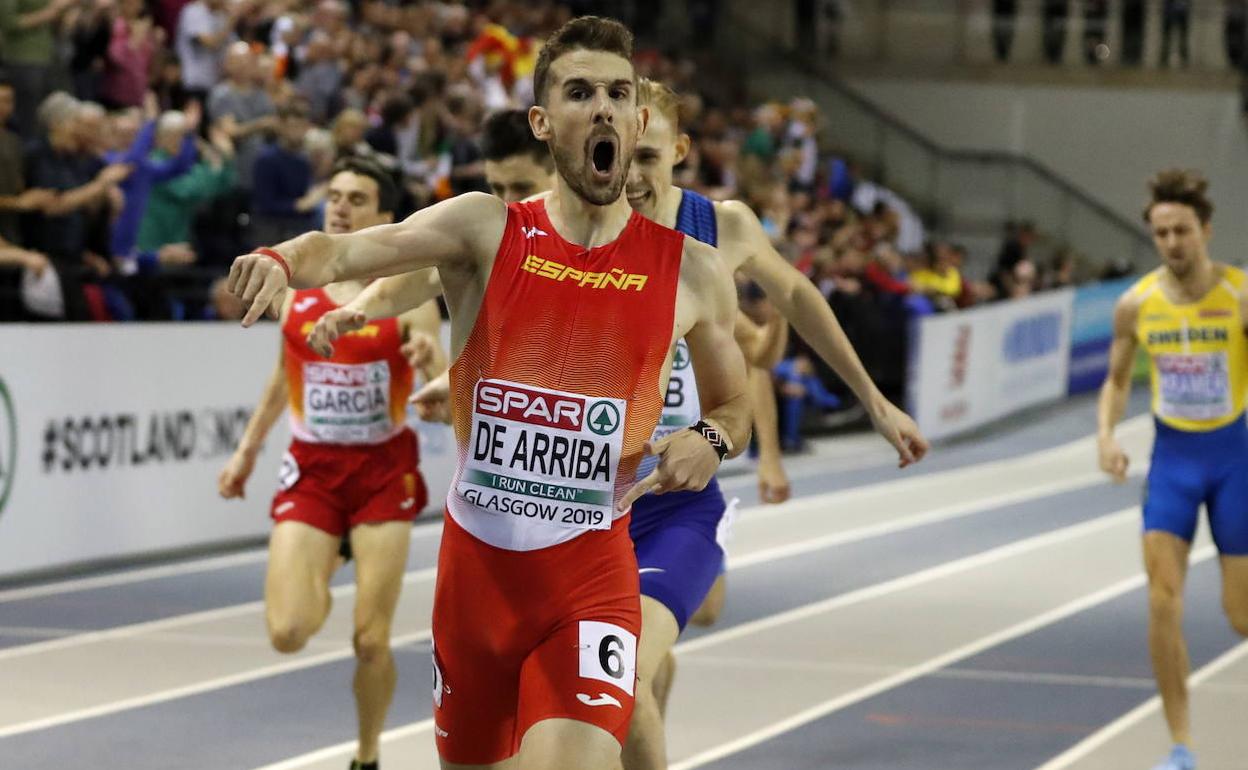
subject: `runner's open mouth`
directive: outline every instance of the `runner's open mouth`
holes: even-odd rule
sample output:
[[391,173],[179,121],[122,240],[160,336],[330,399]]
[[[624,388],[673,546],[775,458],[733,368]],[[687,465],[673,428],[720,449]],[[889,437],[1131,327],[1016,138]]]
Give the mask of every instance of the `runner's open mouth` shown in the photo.
[[609,176],[614,167],[616,155],[616,144],[613,137],[602,137],[592,140],[591,148],[591,158],[593,169],[598,176],[603,177]]

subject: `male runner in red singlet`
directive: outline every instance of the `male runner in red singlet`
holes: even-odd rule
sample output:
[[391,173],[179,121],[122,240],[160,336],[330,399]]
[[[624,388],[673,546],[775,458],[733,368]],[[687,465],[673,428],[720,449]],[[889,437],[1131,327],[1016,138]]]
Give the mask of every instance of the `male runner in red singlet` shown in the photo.
[[[459,448],[459,465],[448,501],[434,608],[435,732],[443,767],[542,770],[608,770],[616,766],[632,709],[640,618],[637,568],[627,527],[630,504],[643,493],[702,488],[728,453],[742,449],[750,433],[745,365],[732,337],[737,296],[715,250],[631,212],[620,193],[647,111],[637,106],[630,32],[615,21],[586,16],[568,23],[546,42],[534,73],[538,104],[529,111],[533,134],[550,145],[559,175],[555,191],[545,200],[507,205],[492,196],[468,193],[420,211],[404,222],[337,237],[315,232],[235,260],[227,286],[246,304],[245,327],[280,307],[288,285],[303,286],[438,267],[451,314],[455,363],[451,369],[452,419]],[[651,444],[647,440],[659,416],[674,343],[684,337],[698,375],[704,420]],[[630,488],[634,471],[646,450],[661,456],[657,469]]]
[[[281,311],[283,347],[276,366],[236,452],[219,475],[219,492],[225,498],[241,497],[263,441],[289,401],[294,438],[281,466],[279,491],[271,503],[274,522],[265,590],[266,620],[273,648],[288,653],[300,650],[325,621],[330,609],[329,581],[336,568],[340,542],[346,536],[357,563],[354,644],[357,660],[354,683],[360,742],[352,767],[376,770],[380,735],[397,680],[389,645],[390,629],[406,565],[411,522],[428,502],[424,482],[419,473],[417,437],[405,424],[406,402],[413,385],[413,369],[402,346],[416,335],[437,336],[441,316],[433,302],[394,318],[375,321],[342,339],[332,359],[323,359],[306,347],[305,338],[319,316],[354,298],[366,284],[348,281],[292,294]],[[387,173],[371,161],[345,160],[336,167],[329,186],[324,225],[326,233],[347,233],[392,221],[398,192]],[[433,358],[420,372],[426,380],[441,373],[445,358],[435,341]]]

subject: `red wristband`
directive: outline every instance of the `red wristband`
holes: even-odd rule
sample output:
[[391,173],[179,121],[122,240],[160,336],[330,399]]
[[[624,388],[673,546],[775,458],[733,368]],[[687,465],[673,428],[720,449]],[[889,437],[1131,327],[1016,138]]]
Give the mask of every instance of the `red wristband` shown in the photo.
[[265,247],[260,247],[253,250],[253,253],[266,256],[276,261],[283,270],[286,275],[288,284],[292,277],[292,272],[288,264],[281,254],[272,249]]

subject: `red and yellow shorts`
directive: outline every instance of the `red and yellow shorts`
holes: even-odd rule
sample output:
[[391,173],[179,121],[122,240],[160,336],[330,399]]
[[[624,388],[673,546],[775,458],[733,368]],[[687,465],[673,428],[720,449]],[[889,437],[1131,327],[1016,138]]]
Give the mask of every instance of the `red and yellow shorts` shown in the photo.
[[641,624],[638,572],[626,516],[609,530],[589,531],[568,542],[533,551],[511,551],[490,546],[463,530],[448,513],[443,528],[433,611],[434,713],[437,748],[443,760],[460,764],[495,763],[516,754],[528,728],[550,718],[566,718],[599,726],[624,743],[633,708],[636,677],[636,647]]
[[427,488],[418,469],[419,455],[417,435],[409,429],[405,429],[391,439],[376,445],[335,445],[310,443],[294,440],[283,459],[279,476],[280,488],[273,500],[270,515],[275,522],[298,521],[340,537],[357,525],[389,521],[411,521],[423,510],[428,500]]

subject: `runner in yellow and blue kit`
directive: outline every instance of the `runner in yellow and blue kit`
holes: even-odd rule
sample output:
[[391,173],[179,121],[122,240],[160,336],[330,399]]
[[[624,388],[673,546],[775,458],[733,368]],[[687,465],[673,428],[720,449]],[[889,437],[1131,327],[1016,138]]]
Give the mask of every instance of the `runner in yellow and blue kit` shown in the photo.
[[1221,555],[1224,609],[1233,628],[1248,637],[1248,427],[1244,415],[1248,370],[1248,298],[1244,271],[1211,261],[1207,248],[1213,207],[1206,196],[1207,181],[1195,173],[1169,169],[1151,181],[1152,199],[1144,214],[1164,264],[1128,289],[1116,306],[1109,373],[1101,394],[1098,412],[1098,446],[1100,467],[1120,482],[1126,479],[1128,460],[1112,433],[1125,408],[1136,349],[1142,346],[1149,357],[1156,436],[1143,504],[1143,545],[1150,592],[1149,644],[1158,685],[1174,748],[1154,770],[1192,770],[1197,766],[1191,749],[1187,679],[1189,663],[1181,626],[1183,586],[1191,542],[1196,530],[1200,505],[1206,505],[1212,537]]

